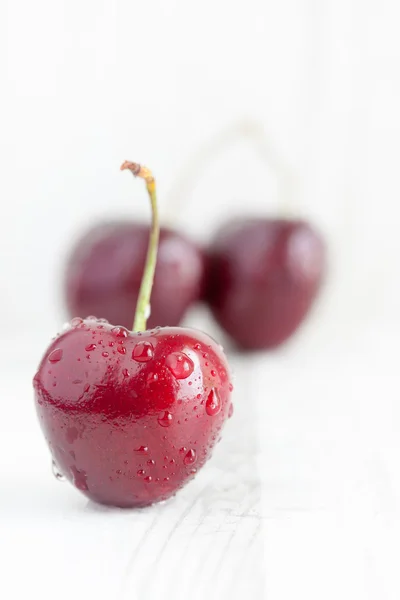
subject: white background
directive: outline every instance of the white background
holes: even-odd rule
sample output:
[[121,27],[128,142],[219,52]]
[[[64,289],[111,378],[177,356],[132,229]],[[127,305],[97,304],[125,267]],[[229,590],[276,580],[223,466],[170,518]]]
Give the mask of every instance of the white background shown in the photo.
[[[399,12],[397,0],[256,0],[238,1],[130,0],[1,0],[0,13],[1,291],[0,297],[2,418],[0,422],[0,596],[8,599],[34,597],[51,598],[231,598],[245,594],[255,599],[399,599],[398,573],[400,526],[400,424],[398,358],[400,285],[399,264],[400,65]],[[134,513],[100,509],[50,477],[47,451],[35,420],[30,382],[42,350],[64,319],[60,286],[63,260],[75,236],[99,217],[120,215],[149,217],[142,185],[118,170],[124,158],[150,165],[157,177],[163,217],[205,242],[228,214],[281,212],[306,215],[322,228],[330,248],[330,277],[312,318],[292,342],[274,354],[243,357],[230,353],[235,374],[235,415],[214,458],[194,482],[169,503]],[[187,319],[213,332],[215,327],[204,310]]]

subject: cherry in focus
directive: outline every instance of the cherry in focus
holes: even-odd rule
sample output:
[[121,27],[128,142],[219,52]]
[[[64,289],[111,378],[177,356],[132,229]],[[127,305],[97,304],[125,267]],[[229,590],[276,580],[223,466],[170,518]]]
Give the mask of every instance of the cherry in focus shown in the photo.
[[199,331],[174,327],[146,330],[146,317],[155,271],[159,230],[154,178],[149,170],[134,163],[124,163],[122,167],[145,180],[151,201],[153,217],[145,266],[139,292],[133,328],[131,332],[122,326],[109,324],[104,318],[73,318],[68,329],[54,339],[44,353],[34,380],[36,410],[53,459],[53,466],[58,477],[64,476],[89,498],[100,503],[122,507],[144,506],[170,497],[196,474],[210,456],[225,421],[232,413],[231,395],[232,389],[228,364],[221,347],[209,336]]
[[232,222],[221,228],[210,248],[207,300],[217,321],[240,347],[251,350],[274,348],[288,339],[297,329],[309,311],[321,286],[325,270],[325,246],[320,236],[307,222],[281,219],[252,219],[252,220]]
[[[94,315],[105,318],[111,322],[130,327],[132,323],[132,309],[136,304],[145,263],[149,237],[148,227],[139,223],[122,221],[99,224],[86,233],[76,245],[69,258],[65,273],[64,284],[67,307],[70,316],[81,315]],[[160,234],[158,256],[151,301],[151,312],[148,323],[149,327],[179,325],[189,307],[200,298],[203,292],[205,267],[203,253],[199,247],[183,235],[170,229],[162,228]]]
[[42,428],[58,471],[91,499],[101,503],[123,507],[139,507],[168,498],[192,478],[210,456],[230,408],[230,381],[228,364],[219,346],[205,334],[182,328],[165,328],[135,333],[97,320],[83,320],[74,318],[71,323],[71,328],[55,339],[46,351],[34,381],[37,410]]

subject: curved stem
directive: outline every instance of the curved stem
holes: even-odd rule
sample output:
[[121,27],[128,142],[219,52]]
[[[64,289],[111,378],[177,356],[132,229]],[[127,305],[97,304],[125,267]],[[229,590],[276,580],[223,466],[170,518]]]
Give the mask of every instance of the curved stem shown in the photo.
[[133,326],[133,331],[144,331],[146,328],[146,323],[148,315],[148,311],[153,283],[156,264],[159,236],[159,223],[156,193],[156,186],[154,178],[150,170],[136,163],[125,161],[120,168],[122,170],[130,170],[135,177],[139,177],[145,180],[151,204],[152,214],[152,221],[146,260],[137,302]]

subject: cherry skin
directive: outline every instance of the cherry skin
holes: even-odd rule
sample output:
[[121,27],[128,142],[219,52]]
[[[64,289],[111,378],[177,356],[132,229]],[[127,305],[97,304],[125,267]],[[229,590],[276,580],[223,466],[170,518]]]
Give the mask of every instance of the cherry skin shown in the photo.
[[[130,328],[132,324],[132,309],[136,304],[145,263],[149,237],[148,227],[141,223],[117,221],[97,225],[87,232],[78,242],[72,252],[67,263],[64,284],[67,307],[70,316],[93,314]],[[161,228],[157,264],[151,299],[151,312],[148,322],[149,327],[179,325],[189,307],[198,300],[204,291],[205,260],[202,250],[183,235],[170,229]]]
[[232,222],[221,228],[210,247],[208,283],[206,298],[217,321],[240,347],[251,350],[268,349],[273,348],[286,341],[297,329],[309,311],[320,288],[325,270],[325,247],[320,235],[307,222],[281,219],[252,219],[252,220]]
[[122,507],[141,507],[170,497],[195,475],[210,456],[213,448],[219,439],[222,426],[232,410],[230,398],[232,388],[227,361],[220,346],[207,335],[199,331],[181,328],[161,328],[135,333],[91,317],[87,319],[72,319],[70,328],[55,338],[45,352],[34,379],[35,403],[41,426],[58,470],[90,499],[100,503]]

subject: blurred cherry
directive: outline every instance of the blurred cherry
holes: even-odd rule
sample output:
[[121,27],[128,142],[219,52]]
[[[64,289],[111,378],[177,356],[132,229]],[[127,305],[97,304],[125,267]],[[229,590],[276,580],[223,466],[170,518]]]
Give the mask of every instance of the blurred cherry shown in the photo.
[[306,221],[263,218],[231,222],[220,229],[211,245],[209,253],[209,270],[206,297],[218,322],[239,346],[246,349],[266,349],[278,346],[294,333],[309,311],[320,288],[325,270],[325,247],[320,235]]
[[[65,276],[65,292],[68,310],[71,317],[93,315],[104,318],[111,322],[131,328],[132,308],[136,303],[144,268],[149,238],[148,226],[136,222],[116,221],[97,225],[85,234],[76,245],[68,261]],[[158,257],[151,303],[151,314],[148,320],[148,327],[163,326],[175,326],[179,324],[192,303],[198,300],[203,291],[204,273],[204,257],[201,249],[186,237],[175,231],[163,227],[160,234]]]

